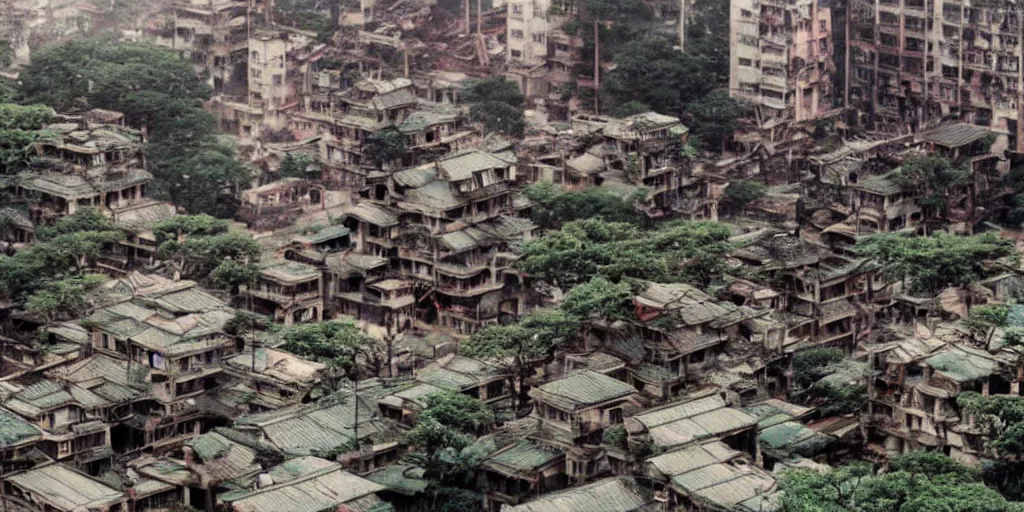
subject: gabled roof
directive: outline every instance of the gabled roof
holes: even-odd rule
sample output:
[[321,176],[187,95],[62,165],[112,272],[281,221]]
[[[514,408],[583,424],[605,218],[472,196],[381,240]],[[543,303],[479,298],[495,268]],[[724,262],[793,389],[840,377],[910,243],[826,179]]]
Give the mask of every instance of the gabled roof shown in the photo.
[[367,510],[382,501],[372,493],[386,490],[384,486],[346,472],[339,464],[318,459],[321,463],[313,466],[321,468],[282,483],[277,483],[243,494],[229,493],[221,498],[231,503],[235,512],[317,512],[340,509],[341,505],[358,503],[358,510]]
[[579,370],[562,379],[556,380],[545,384],[532,390],[530,395],[539,401],[566,410],[570,411],[600,404],[612,400],[629,397],[636,393],[636,389],[626,383],[608,376],[589,370]]
[[506,512],[635,512],[660,510],[660,507],[654,505],[652,494],[633,479],[626,477],[612,477],[589,484],[542,496],[535,500],[510,508]]
[[261,268],[261,276],[279,283],[286,284],[300,283],[320,278],[321,273],[318,267],[295,261],[285,260],[279,260],[267,264]]
[[[261,471],[261,467],[256,461],[257,451],[248,445],[238,442],[234,439],[244,434],[234,433],[227,429],[217,429],[195,438],[185,443],[197,457],[199,464],[192,467],[206,483],[222,482],[255,475]],[[258,442],[253,438],[252,444]]]
[[272,378],[285,383],[302,383],[309,384],[316,381],[320,373],[327,367],[323,364],[303,359],[288,352],[266,348],[258,348],[256,352],[254,365],[252,351],[244,352],[226,360],[225,364],[240,371],[249,372],[255,369],[255,373]]
[[455,182],[471,179],[475,173],[491,169],[507,168],[511,165],[508,161],[490,153],[474,149],[449,156],[437,162],[438,167],[445,179]]
[[6,480],[29,492],[60,510],[69,512],[83,510],[96,510],[120,503],[124,503],[127,499],[123,493],[85,475],[59,464],[51,464],[8,476]]
[[387,488],[387,490],[407,496],[414,496],[425,492],[429,485],[428,481],[424,479],[424,470],[418,467],[401,464],[393,464],[367,474],[363,477]]
[[481,467],[510,477],[530,477],[533,472],[564,457],[564,453],[557,450],[536,444],[532,441],[524,440],[503,449],[489,456],[481,463]]
[[920,134],[920,139],[927,142],[931,142],[938,145],[950,148],[960,147],[982,139],[992,133],[988,128],[966,123],[951,123],[936,127]]
[[497,380],[503,379],[507,376],[501,369],[483,361],[453,354],[449,354],[432,362],[416,373],[416,380],[425,383],[444,389],[448,389],[457,391],[479,386]]
[[646,287],[633,299],[636,304],[663,311],[662,316],[671,315],[687,327],[706,324],[715,329],[726,327],[762,314],[752,309],[741,307],[727,301],[720,301],[692,286],[681,283],[662,283],[648,282]]
[[960,383],[969,382],[988,377],[999,371],[1000,365],[994,358],[985,356],[976,351],[960,346],[950,346],[945,350],[928,358],[924,361],[941,375]]
[[740,410],[727,407],[723,397],[717,393],[710,396],[668,405],[639,414],[626,420],[626,427],[631,435],[648,434],[655,446],[664,449],[669,449],[696,441],[712,438],[747,428],[753,428],[758,422],[756,418]]
[[385,208],[374,203],[362,202],[357,205],[345,213],[346,216],[350,216],[373,225],[384,227],[390,227],[398,224],[398,217]]
[[[317,451],[325,452],[352,441],[355,435],[354,428],[356,417],[354,400],[349,396],[342,398],[342,402],[329,405],[292,406],[272,411],[244,416],[236,420],[236,427],[240,429],[260,429],[269,442],[287,455],[296,456],[307,456]],[[358,401],[359,435],[361,439],[387,431],[377,416],[376,398],[371,402],[361,395]]]
[[41,432],[33,425],[25,421],[17,415],[0,407],[0,448],[7,448],[38,439],[42,437]]

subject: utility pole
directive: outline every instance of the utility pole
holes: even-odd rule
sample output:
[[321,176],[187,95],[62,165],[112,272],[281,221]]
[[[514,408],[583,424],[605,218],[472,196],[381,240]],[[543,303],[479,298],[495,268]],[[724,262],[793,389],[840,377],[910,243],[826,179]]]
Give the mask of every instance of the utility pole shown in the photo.
[[594,28],[594,109],[595,115],[600,115],[599,104],[600,80],[600,52],[599,29],[598,19],[595,17],[593,24]]
[[681,52],[685,52],[686,26],[688,5],[688,0],[680,0],[679,30],[679,46]]

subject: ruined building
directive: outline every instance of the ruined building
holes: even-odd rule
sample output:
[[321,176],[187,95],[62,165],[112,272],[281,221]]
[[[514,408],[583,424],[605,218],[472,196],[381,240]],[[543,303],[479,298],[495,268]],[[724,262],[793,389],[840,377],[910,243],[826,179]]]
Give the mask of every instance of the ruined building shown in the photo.
[[812,0],[801,0],[797,2],[735,0],[730,3],[730,77],[729,90],[731,95],[748,101],[757,107],[759,118],[763,120],[773,119],[799,121],[814,119],[832,109],[836,96],[831,79],[836,68],[833,59],[832,14],[827,2]]
[[850,104],[865,113],[867,126],[879,130],[897,133],[908,133],[949,117],[1010,133],[1020,147],[1018,131],[1019,91],[1021,85],[1021,29],[1019,15],[1010,10],[982,8],[969,2],[936,2],[932,0],[906,0],[902,2],[886,0],[857,0],[851,5],[848,85]]

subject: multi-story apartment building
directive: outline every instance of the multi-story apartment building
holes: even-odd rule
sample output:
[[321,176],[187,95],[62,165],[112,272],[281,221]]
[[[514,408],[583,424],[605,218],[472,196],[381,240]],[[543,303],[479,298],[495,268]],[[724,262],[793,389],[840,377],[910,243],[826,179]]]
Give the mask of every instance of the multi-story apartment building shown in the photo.
[[169,7],[169,17],[165,26],[155,31],[153,35],[157,43],[171,48],[193,63],[198,71],[209,77],[209,84],[217,94],[231,92],[233,87],[244,87],[245,82],[239,79],[247,61],[248,36],[254,22],[263,11],[264,0],[175,0]]
[[743,0],[732,0],[730,7],[730,78],[729,91],[732,96],[746,100],[758,108],[762,119],[775,119],[799,121],[814,119],[832,109],[835,97],[832,79],[835,68],[833,60],[832,16],[828,3],[815,0],[800,0],[795,2]]
[[[357,275],[355,280],[340,283],[333,298],[342,312],[375,318],[396,332],[410,326],[415,302],[419,307],[417,314],[456,333],[468,335],[504,315],[519,316],[526,308],[521,278],[512,265],[517,256],[508,250],[513,242],[531,238],[537,227],[527,220],[511,216],[513,191],[510,185],[515,179],[514,156],[472,150],[452,155],[433,163],[397,172],[384,179],[370,183],[369,198],[347,212],[344,224],[352,232],[353,253],[391,260],[389,272]],[[349,265],[359,263],[345,259]]]
[[866,114],[865,123],[874,129],[902,133],[916,131],[943,118],[951,117],[1011,134],[1010,140],[1021,146],[1017,123],[1021,82],[1021,34],[1020,15],[1011,10],[985,8],[974,2],[922,0],[855,0],[850,9],[848,86],[850,104]]

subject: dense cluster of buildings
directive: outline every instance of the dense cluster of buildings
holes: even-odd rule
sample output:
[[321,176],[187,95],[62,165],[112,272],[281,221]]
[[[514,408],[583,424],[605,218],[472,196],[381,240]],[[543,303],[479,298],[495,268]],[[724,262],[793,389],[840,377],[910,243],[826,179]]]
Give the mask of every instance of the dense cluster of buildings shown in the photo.
[[[433,395],[453,391],[481,401],[498,417],[466,451],[476,457],[473,483],[487,512],[774,510],[780,474],[793,468],[822,470],[850,455],[877,460],[912,450],[938,450],[973,466],[998,458],[978,420],[957,404],[958,395],[1021,396],[1020,350],[980,342],[957,320],[979,303],[1009,304],[1008,325],[1024,326],[1019,275],[993,262],[982,281],[922,297],[852,249],[867,236],[882,233],[971,233],[994,228],[1010,165],[1003,149],[1018,147],[1019,22],[1012,14],[954,4],[852,1],[847,9],[817,1],[730,3],[730,93],[756,109],[730,143],[735,155],[717,161],[694,149],[682,119],[653,111],[620,118],[582,112],[581,98],[601,84],[578,74],[583,40],[565,26],[572,13],[560,2],[510,0],[457,18],[427,2],[347,2],[335,14],[342,29],[330,36],[275,23],[273,2],[174,0],[153,13],[137,35],[176,50],[208,78],[215,95],[208,105],[253,172],[251,185],[241,192],[233,231],[253,234],[263,251],[254,277],[227,294],[161,260],[155,225],[188,212],[154,198],[143,152],[146,134],[105,109],[59,116],[32,142],[29,166],[1,177],[3,248],[12,253],[36,243],[37,231],[77,212],[94,208],[125,235],[81,264],[107,276],[77,318],[42,318],[20,309],[12,296],[0,302],[0,511],[162,511],[181,504],[204,511],[418,511],[435,489],[406,437]],[[589,319],[578,340],[514,376],[506,359],[469,358],[459,343],[489,326],[511,324],[536,308],[558,305],[563,295],[517,267],[521,245],[542,236],[522,186],[550,181],[571,192],[599,187],[633,205],[644,221],[733,219],[724,269],[708,288],[637,279],[623,319]],[[337,368],[290,353],[275,329],[240,324],[244,310],[286,327],[344,319],[383,344],[385,356],[356,356],[359,382],[337,376]],[[547,119],[534,120],[523,141],[484,133],[460,97],[471,79],[497,74],[509,77]],[[24,61],[35,38],[61,40],[102,21],[102,11],[51,0],[0,18],[0,31],[16,26],[15,57]],[[863,391],[862,405],[851,410],[809,406],[793,359],[819,349],[837,349],[849,356],[819,383]],[[900,173],[906,163],[931,154],[962,164],[965,177],[942,191],[942,204]],[[655,31],[684,44],[689,4],[654,1]],[[764,196],[740,205],[728,203],[730,183],[763,181]],[[824,144],[818,130],[843,135],[857,125],[869,130]]]

